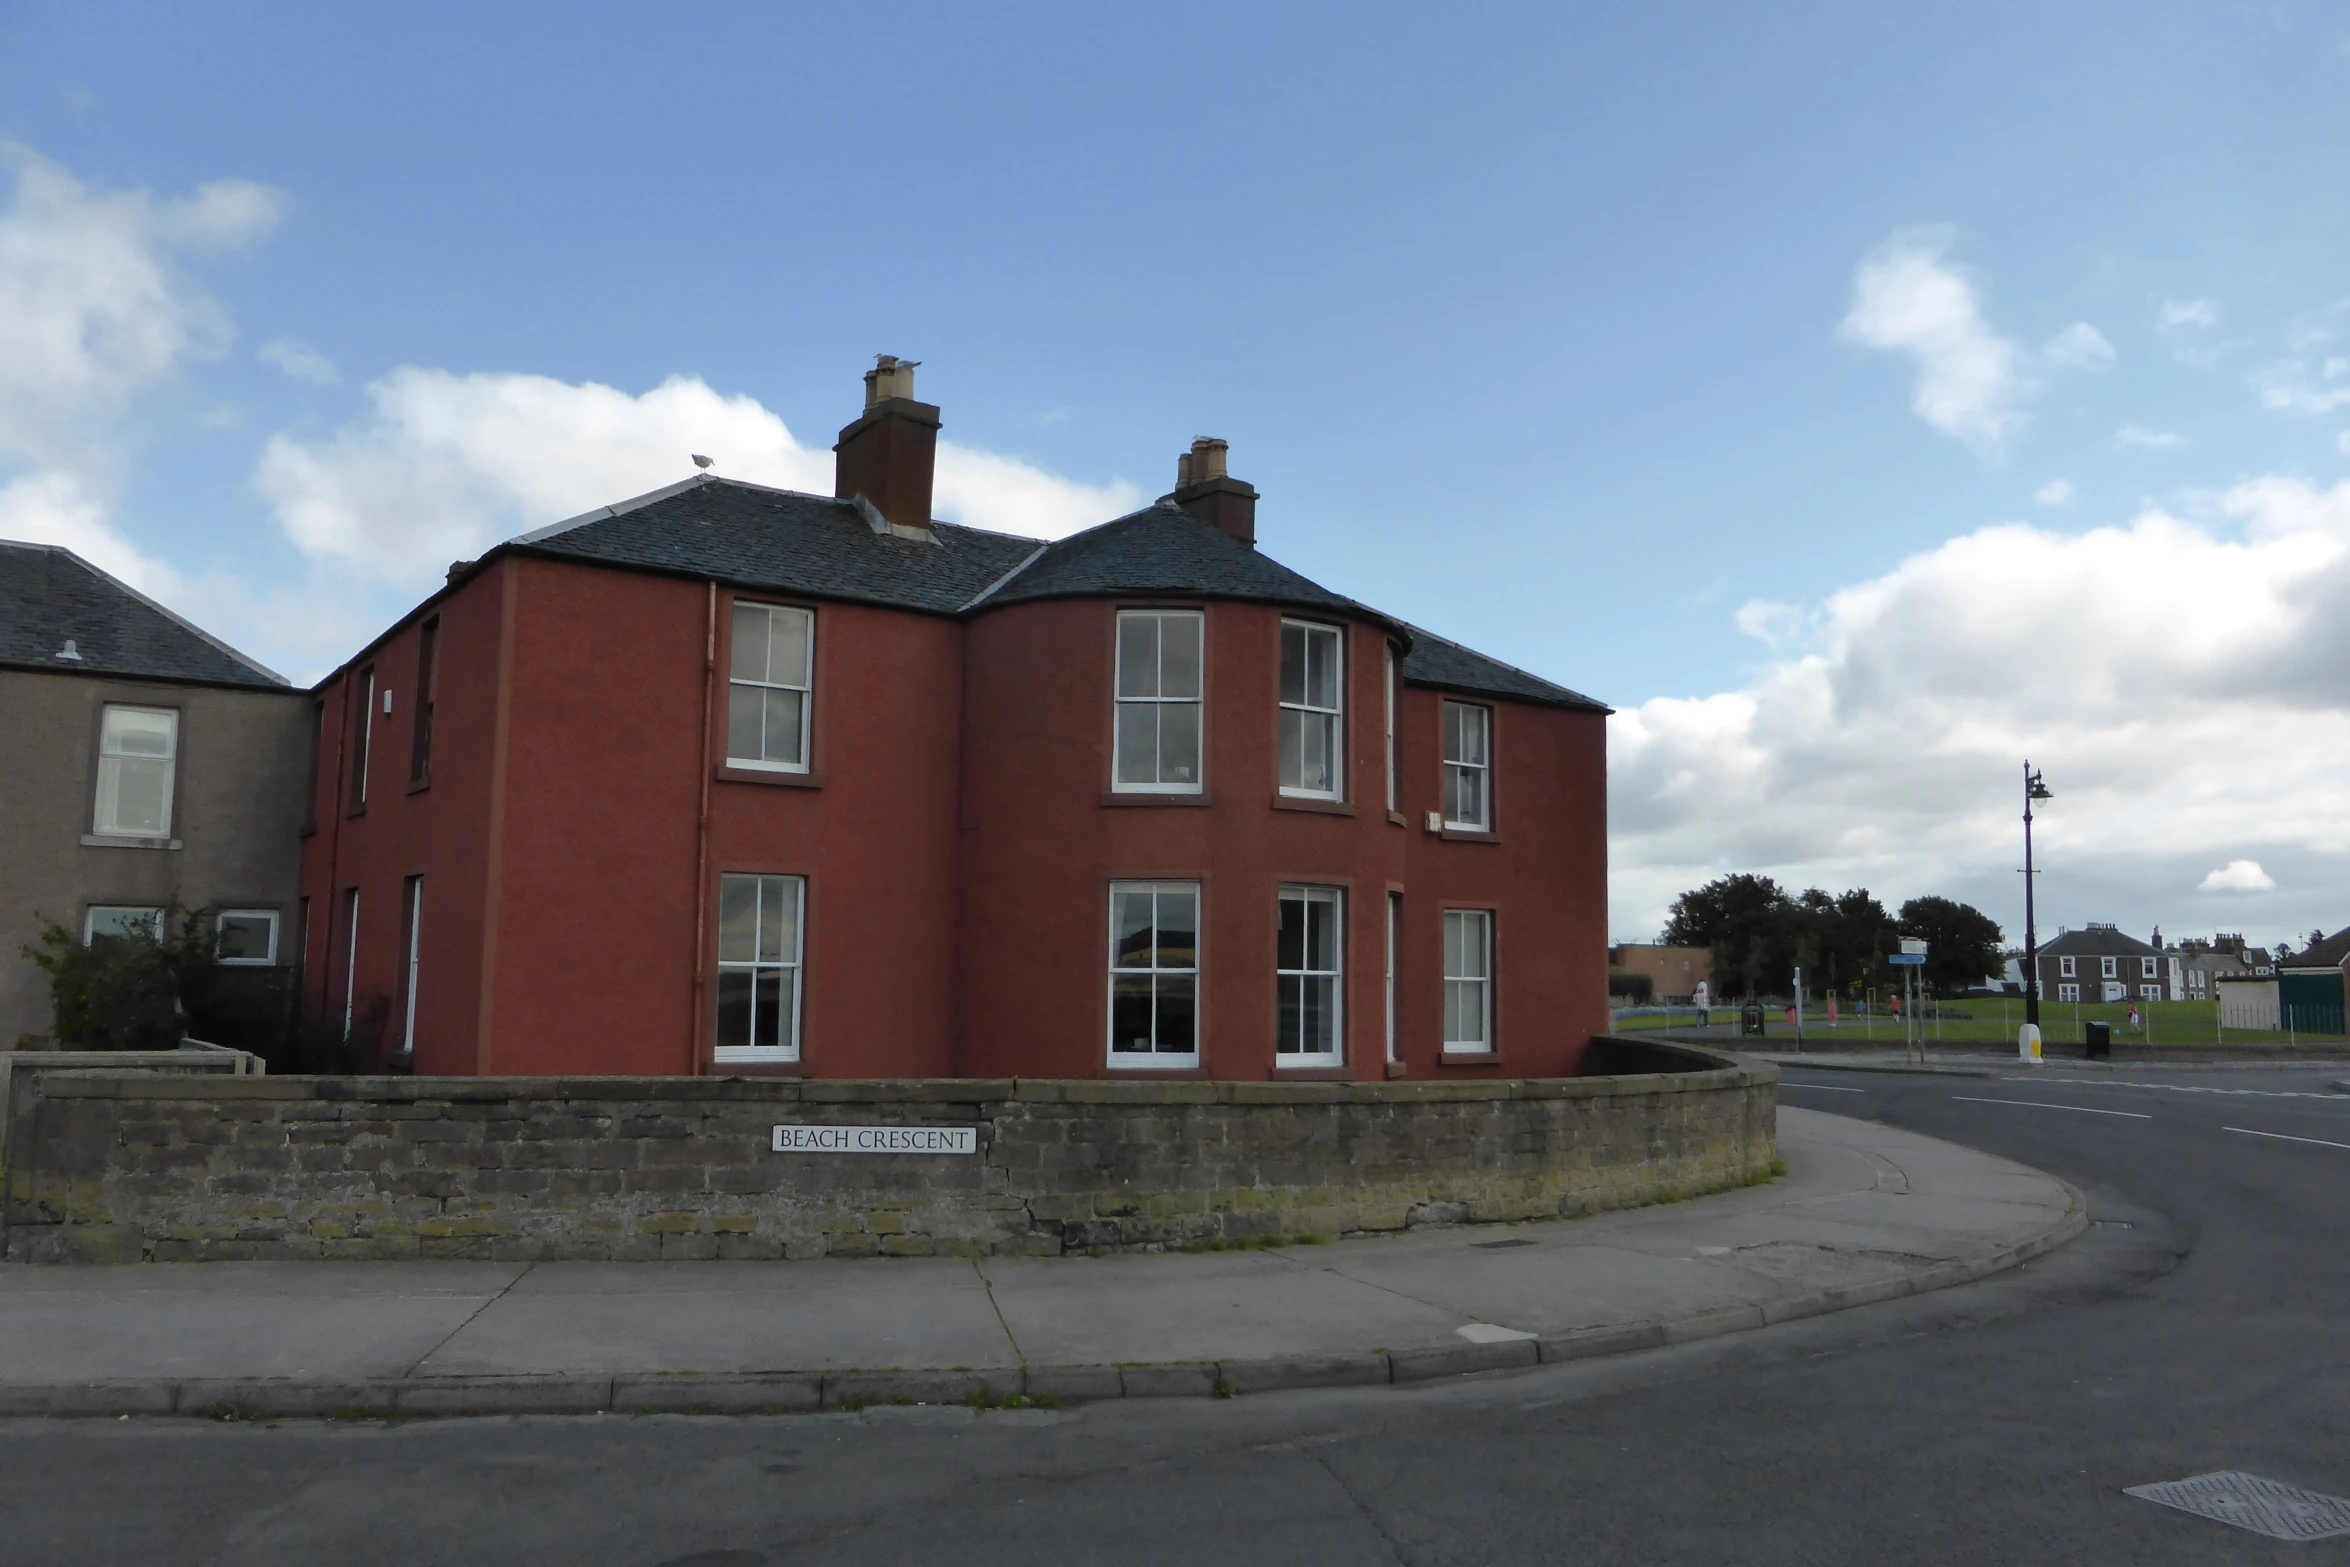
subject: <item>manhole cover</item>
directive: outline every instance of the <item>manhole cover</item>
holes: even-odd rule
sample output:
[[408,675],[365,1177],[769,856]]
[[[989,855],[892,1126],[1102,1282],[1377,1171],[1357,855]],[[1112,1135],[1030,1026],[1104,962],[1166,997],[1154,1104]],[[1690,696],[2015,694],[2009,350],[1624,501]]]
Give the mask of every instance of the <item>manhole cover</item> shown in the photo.
[[2350,1534],[2350,1501],[2245,1473],[2229,1471],[2128,1488],[2125,1493],[2273,1538],[2291,1541],[2316,1541]]
[[1533,1246],[1537,1243],[1532,1239],[1514,1238],[1491,1241],[1470,1243],[1477,1249],[1501,1249]]

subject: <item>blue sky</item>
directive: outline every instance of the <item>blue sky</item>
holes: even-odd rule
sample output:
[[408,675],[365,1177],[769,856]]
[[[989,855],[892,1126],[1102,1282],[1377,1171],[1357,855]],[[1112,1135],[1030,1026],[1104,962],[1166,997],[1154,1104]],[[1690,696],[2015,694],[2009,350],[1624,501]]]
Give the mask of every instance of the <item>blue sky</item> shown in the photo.
[[[806,483],[877,350],[915,357],[965,462],[941,509],[991,525],[1057,533],[1162,490],[1191,435],[1220,434],[1264,497],[1265,547],[1320,580],[1614,703],[1617,933],[1645,935],[1672,891],[1724,869],[1978,898],[2014,924],[2014,772],[2027,748],[2056,784],[2048,921],[2281,934],[2348,922],[2350,712],[2332,619],[2350,538],[2350,12],[2318,5],[1426,7],[171,7],[0,3],[0,139],[9,142],[0,230],[0,530],[72,541],[297,678],[315,678],[422,591],[456,553],[683,473],[690,449],[745,477]],[[36,342],[32,321],[80,321],[80,349]]]

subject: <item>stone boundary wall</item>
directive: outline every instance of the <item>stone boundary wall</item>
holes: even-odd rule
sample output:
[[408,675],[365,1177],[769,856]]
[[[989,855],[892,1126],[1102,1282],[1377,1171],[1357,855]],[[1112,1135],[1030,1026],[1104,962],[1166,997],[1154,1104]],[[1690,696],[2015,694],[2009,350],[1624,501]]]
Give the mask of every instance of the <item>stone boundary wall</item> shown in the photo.
[[[1775,1162],[1776,1069],[1709,1049],[1608,1037],[1593,1042],[1597,1076],[1549,1080],[1358,1083],[976,1080],[863,1081],[705,1078],[453,1079],[297,1077],[139,1077],[46,1073],[18,1086],[7,1138],[4,1255],[11,1260],[74,1262],[319,1258],[634,1259],[1020,1254],[1225,1245],[1574,1215],[1715,1191],[1765,1178]],[[777,1125],[970,1126],[974,1154],[773,1153]]]

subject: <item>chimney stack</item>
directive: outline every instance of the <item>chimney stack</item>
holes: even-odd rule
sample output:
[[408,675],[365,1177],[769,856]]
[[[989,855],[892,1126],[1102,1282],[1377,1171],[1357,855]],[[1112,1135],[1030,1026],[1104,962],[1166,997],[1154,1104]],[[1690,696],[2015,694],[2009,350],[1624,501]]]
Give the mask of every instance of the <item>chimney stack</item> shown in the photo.
[[1228,477],[1228,442],[1205,436],[1195,439],[1190,450],[1178,457],[1178,484],[1171,497],[1177,506],[1253,548],[1256,542],[1254,516],[1258,493],[1252,486]]
[[893,532],[930,537],[939,408],[913,400],[915,363],[884,354],[865,376],[866,398],[864,413],[841,431],[836,446],[836,497],[865,500]]

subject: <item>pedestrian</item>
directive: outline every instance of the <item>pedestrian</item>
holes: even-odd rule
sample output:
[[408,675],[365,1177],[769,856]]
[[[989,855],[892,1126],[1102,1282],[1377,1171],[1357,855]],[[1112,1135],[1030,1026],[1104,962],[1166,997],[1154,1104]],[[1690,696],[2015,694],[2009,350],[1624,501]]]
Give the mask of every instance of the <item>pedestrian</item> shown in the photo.
[[2142,1031],[2141,1016],[2137,1005],[2133,1002],[2128,1009],[2128,1027],[2134,1031]]
[[1710,1026],[1710,988],[1707,981],[1701,979],[1697,984],[1691,997],[1692,1003],[1698,1014],[1698,1023],[1701,1028]]

